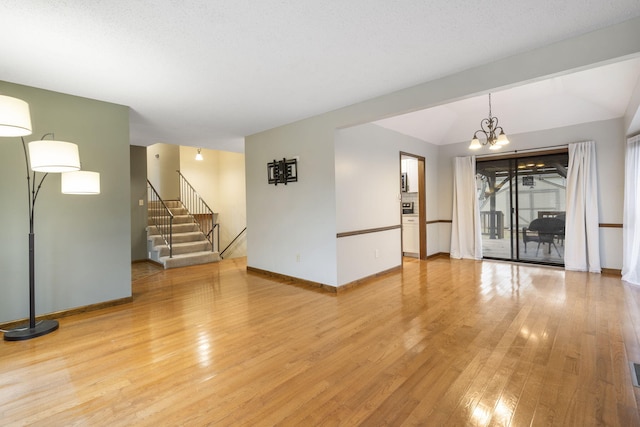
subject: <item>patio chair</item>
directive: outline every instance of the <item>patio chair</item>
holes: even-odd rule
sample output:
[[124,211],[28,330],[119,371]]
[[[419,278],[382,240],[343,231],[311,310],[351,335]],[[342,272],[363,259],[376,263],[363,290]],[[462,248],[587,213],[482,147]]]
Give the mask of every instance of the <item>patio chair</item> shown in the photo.
[[548,244],[548,253],[551,254],[551,246],[553,246],[560,257],[562,257],[555,243],[554,238],[561,236],[564,238],[564,230],[565,224],[563,220],[558,218],[549,217],[534,219],[529,225],[529,227],[523,227],[523,241],[526,254],[527,250],[527,242],[538,242],[536,256],[538,256],[539,249],[541,244]]

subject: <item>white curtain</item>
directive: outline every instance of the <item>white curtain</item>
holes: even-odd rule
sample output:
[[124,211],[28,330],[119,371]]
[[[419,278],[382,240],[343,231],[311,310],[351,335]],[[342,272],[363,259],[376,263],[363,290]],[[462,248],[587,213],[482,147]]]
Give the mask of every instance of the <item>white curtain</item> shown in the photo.
[[599,229],[596,158],[595,141],[569,144],[569,164],[567,174],[565,240],[565,270],[586,271],[597,273],[601,272],[599,248]]
[[624,211],[623,224],[623,256],[622,279],[628,282],[640,285],[640,170],[640,135],[629,139],[626,152],[625,173]]
[[482,259],[482,246],[479,207],[476,191],[475,170],[475,157],[469,157],[456,157],[454,165],[453,206],[451,241],[450,257],[459,259],[463,258]]

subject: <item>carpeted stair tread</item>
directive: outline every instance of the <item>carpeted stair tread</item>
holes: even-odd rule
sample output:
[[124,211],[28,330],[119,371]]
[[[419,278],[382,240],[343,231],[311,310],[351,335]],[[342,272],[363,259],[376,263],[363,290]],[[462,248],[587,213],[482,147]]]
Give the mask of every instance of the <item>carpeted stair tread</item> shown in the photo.
[[[190,232],[199,231],[199,228],[197,224],[190,222],[192,223],[181,223],[173,224],[171,228],[174,234]],[[150,235],[160,234],[158,228],[168,231],[170,227],[168,226],[159,227],[154,225],[150,225],[152,226],[148,226],[148,231]]]
[[[174,233],[172,241],[173,245],[181,243],[192,242],[206,241],[206,239],[202,232],[196,231],[197,232],[179,233]],[[152,235],[147,238],[153,242],[153,246],[157,246],[164,245],[165,243],[161,235],[157,234],[158,235]]]
[[[173,243],[173,254],[174,256],[183,254],[188,253],[208,251],[212,250],[211,249],[211,244],[206,240],[201,240],[197,241],[193,241],[182,243]],[[161,245],[155,248],[157,250],[160,257],[169,256],[169,247],[165,245]]]
[[[186,214],[180,215],[174,215],[173,220],[173,224],[184,223],[193,223],[193,216]],[[161,223],[164,221],[168,222],[169,220],[163,217],[159,216],[153,216],[149,215],[148,220],[148,225],[152,226],[157,223]]]
[[181,267],[192,265],[202,264],[220,261],[220,257],[218,252],[204,251],[198,252],[175,255],[171,258],[167,257],[160,257],[160,262],[164,264],[165,269]]
[[[163,264],[165,269],[220,261],[219,252],[211,252],[211,245],[188,212],[179,201],[165,201],[166,205],[174,215],[173,223],[171,228],[172,232],[173,257],[169,258],[169,249],[157,226],[153,225],[155,219],[162,221],[160,217],[165,210],[161,203],[148,203],[148,210],[149,225],[147,227],[147,243],[150,259]],[[159,227],[163,230],[169,231],[169,225]]]

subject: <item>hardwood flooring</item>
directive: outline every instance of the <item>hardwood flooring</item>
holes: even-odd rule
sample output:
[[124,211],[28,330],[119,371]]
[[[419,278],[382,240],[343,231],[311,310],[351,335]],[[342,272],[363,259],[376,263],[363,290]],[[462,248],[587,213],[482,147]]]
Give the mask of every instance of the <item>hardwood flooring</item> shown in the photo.
[[622,283],[619,277],[563,271],[559,269],[484,261],[438,259],[423,261],[407,258],[401,272],[392,272],[344,293],[336,295],[246,272],[245,259],[224,260],[220,263],[162,271],[133,281],[133,303],[61,318],[59,331],[27,342],[0,342],[0,425],[70,426],[205,426],[356,426],[470,426],[589,425],[640,426],[639,391],[632,384],[629,362],[640,361],[640,288]]
[[160,272],[164,271],[164,267],[161,265],[153,262],[145,261],[132,263],[131,272],[132,270],[131,278],[133,283],[139,280]]

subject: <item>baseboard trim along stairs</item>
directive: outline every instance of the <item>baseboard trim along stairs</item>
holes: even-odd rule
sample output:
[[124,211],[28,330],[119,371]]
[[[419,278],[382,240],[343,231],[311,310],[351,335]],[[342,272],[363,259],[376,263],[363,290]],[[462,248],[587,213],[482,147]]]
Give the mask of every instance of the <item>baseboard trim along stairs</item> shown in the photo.
[[154,223],[153,217],[158,214],[160,208],[156,208],[153,204],[149,203],[148,211],[147,246],[150,259],[163,265],[167,269],[220,261],[219,252],[212,252],[211,245],[202,231],[187,210],[180,201],[165,201],[165,203],[174,216],[173,223],[173,234],[172,238],[173,246],[173,257],[169,257],[169,248]]

